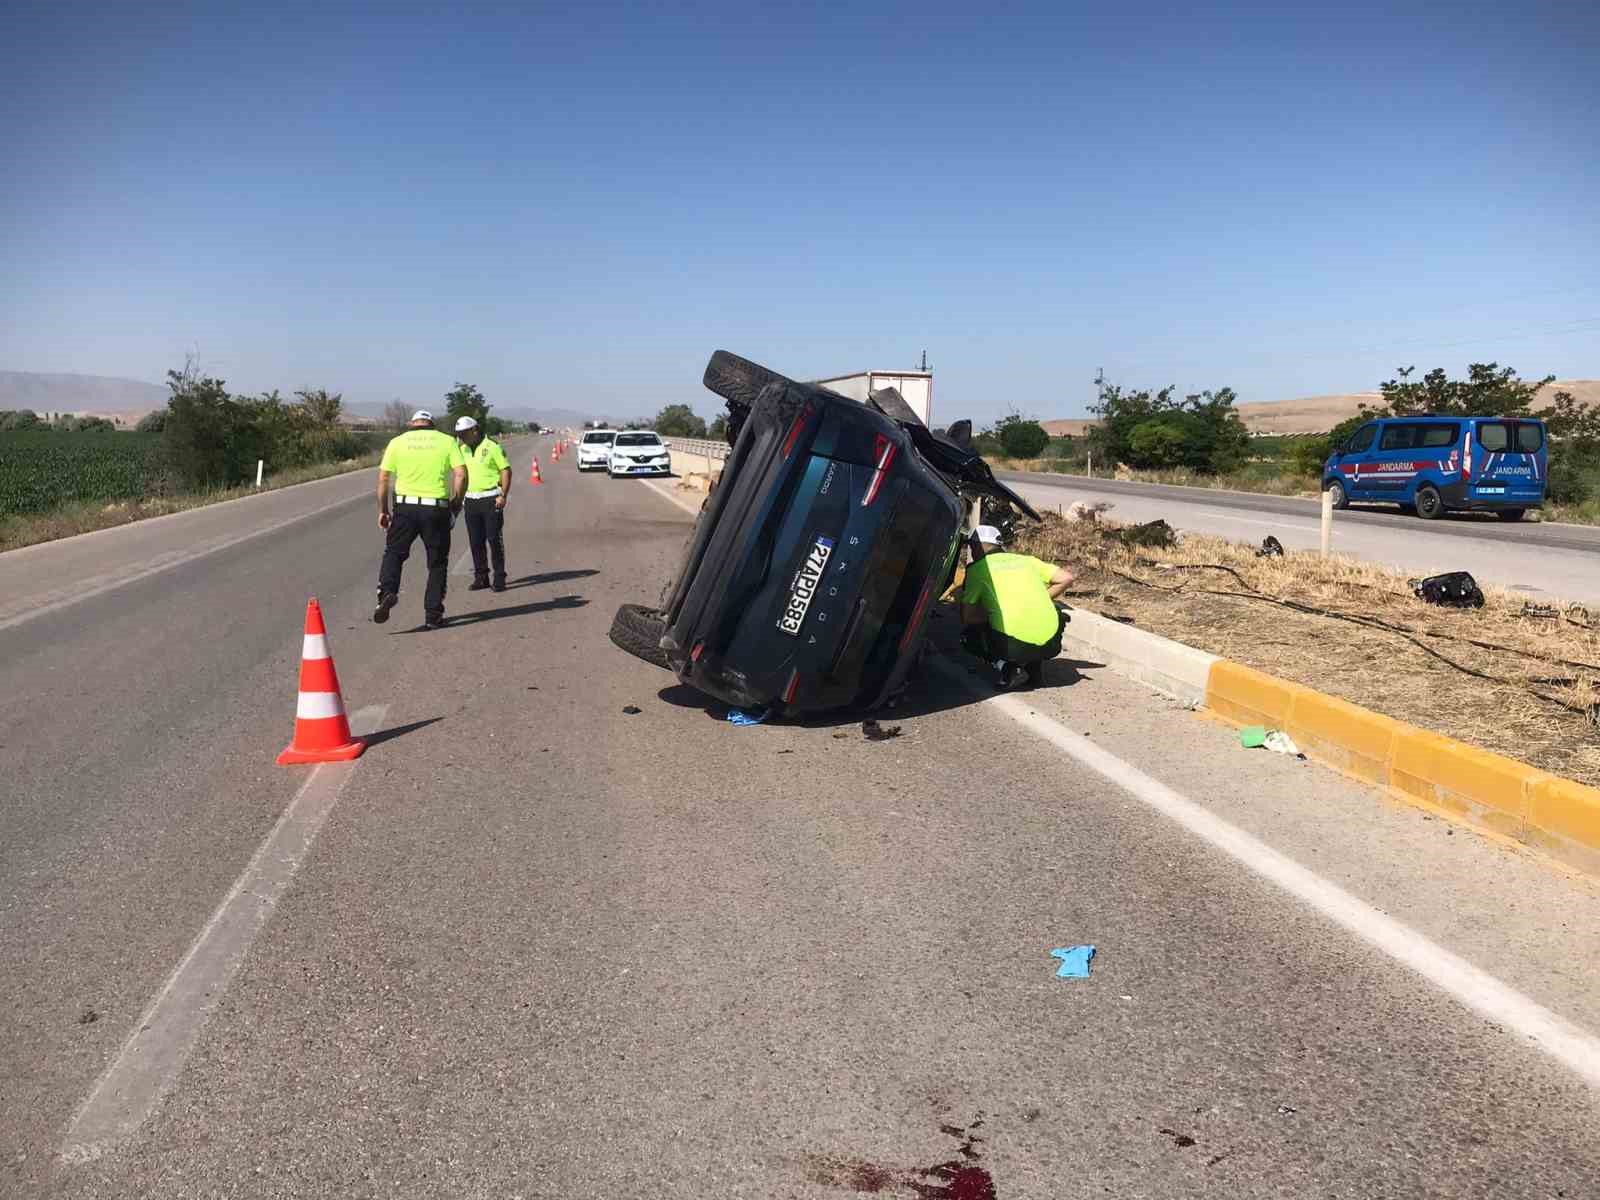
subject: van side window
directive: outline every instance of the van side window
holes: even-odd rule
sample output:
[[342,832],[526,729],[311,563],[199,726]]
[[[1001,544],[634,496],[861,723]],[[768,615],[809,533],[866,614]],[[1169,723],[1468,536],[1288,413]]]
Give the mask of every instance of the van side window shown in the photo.
[[1447,424],[1422,425],[1423,435],[1418,445],[1425,448],[1439,448],[1452,446],[1456,443],[1460,428],[1455,424]]
[[1413,448],[1416,443],[1416,436],[1420,428],[1416,425],[1406,424],[1392,424],[1385,427],[1379,445],[1379,451],[1398,450],[1407,450]]
[[1368,424],[1357,431],[1350,439],[1346,447],[1346,451],[1352,453],[1364,452],[1372,447],[1378,428],[1377,424]]
[[1496,422],[1480,422],[1477,427],[1479,445],[1487,452],[1502,452],[1508,449],[1509,441],[1509,431],[1506,423]]
[[1540,423],[1524,421],[1517,424],[1516,431],[1517,450],[1524,453],[1535,453],[1543,446],[1544,438],[1544,430]]

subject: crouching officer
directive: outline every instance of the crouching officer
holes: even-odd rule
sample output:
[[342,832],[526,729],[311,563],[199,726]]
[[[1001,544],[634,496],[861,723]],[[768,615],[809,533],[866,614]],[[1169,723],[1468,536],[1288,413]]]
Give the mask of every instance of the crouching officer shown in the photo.
[[1043,680],[1043,663],[1059,654],[1066,616],[1054,604],[1074,579],[1067,569],[1026,555],[1000,552],[1000,532],[992,526],[979,526],[971,539],[973,561],[968,568],[962,595],[963,648],[992,662],[998,673],[998,686],[1005,690],[1017,684],[1019,673],[1025,673],[1027,684],[1036,686]]
[[468,590],[481,590],[490,586],[490,560],[493,567],[493,590],[500,593],[506,589],[506,570],[503,534],[504,514],[511,483],[509,463],[500,444],[487,436],[474,418],[462,415],[455,424],[456,437],[464,444],[467,476],[464,513],[474,566],[474,579]]
[[[378,482],[379,525],[388,532],[379,574],[377,603],[372,621],[384,624],[398,599],[402,569],[414,540],[420,537],[426,550],[428,577],[424,601],[425,623],[429,629],[443,626],[451,529],[465,489],[466,469],[460,446],[454,438],[434,428],[431,413],[421,409],[413,414],[407,430],[388,442],[380,463]],[[391,482],[394,493],[393,509],[390,504]]]

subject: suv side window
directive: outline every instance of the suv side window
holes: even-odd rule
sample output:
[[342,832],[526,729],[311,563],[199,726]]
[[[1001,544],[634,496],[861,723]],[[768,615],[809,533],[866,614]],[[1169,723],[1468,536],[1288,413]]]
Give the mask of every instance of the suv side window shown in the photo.
[[1506,451],[1509,445],[1509,431],[1507,425],[1501,422],[1480,422],[1477,428],[1479,444],[1486,451],[1494,453]]
[[1459,425],[1452,424],[1432,424],[1420,427],[1422,431],[1422,437],[1418,443],[1421,448],[1441,448],[1455,445],[1459,432]]
[[1417,435],[1422,427],[1411,424],[1391,424],[1384,428],[1378,447],[1380,451],[1399,450],[1410,450],[1416,445]]
[[1360,428],[1356,433],[1352,435],[1345,448],[1346,452],[1353,453],[1359,453],[1371,449],[1379,427],[1375,424],[1369,424]]

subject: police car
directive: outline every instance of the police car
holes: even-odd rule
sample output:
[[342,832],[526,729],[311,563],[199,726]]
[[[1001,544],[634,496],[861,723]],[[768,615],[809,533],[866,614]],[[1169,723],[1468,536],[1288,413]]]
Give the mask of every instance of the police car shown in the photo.
[[671,475],[670,451],[657,433],[646,431],[629,431],[616,433],[607,461],[608,474],[614,478],[626,475],[641,474]]
[[1414,510],[1419,517],[1432,520],[1450,511],[1492,511],[1505,521],[1521,520],[1527,510],[1542,507],[1546,496],[1548,455],[1544,422],[1532,418],[1418,416],[1376,419],[1363,425],[1329,456],[1323,469],[1323,489],[1332,496],[1335,507],[1344,508],[1351,502],[1385,502]]
[[578,455],[577,467],[579,471],[607,468],[609,461],[612,442],[618,431],[606,429],[585,431],[577,447]]

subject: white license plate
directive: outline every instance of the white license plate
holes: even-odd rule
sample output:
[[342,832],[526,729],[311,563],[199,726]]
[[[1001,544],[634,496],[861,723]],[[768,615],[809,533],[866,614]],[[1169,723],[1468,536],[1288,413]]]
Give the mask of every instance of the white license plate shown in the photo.
[[1506,489],[1502,486],[1481,486],[1476,489],[1481,494],[1503,494]]
[[831,555],[834,544],[832,538],[818,537],[795,576],[787,605],[777,624],[779,630],[792,636],[798,636],[805,617]]

